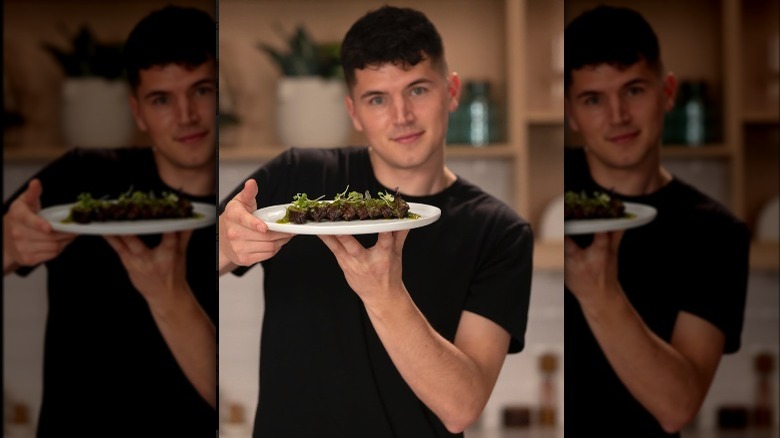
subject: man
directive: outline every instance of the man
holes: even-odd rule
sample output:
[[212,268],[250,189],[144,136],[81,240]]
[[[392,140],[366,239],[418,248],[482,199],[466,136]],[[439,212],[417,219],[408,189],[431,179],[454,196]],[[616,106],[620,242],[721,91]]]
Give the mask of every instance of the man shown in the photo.
[[213,241],[216,226],[145,236],[96,236],[67,234],[53,231],[51,224],[37,214],[42,207],[73,203],[81,193],[114,199],[130,189],[156,193],[171,192],[194,201],[216,205],[216,23],[208,13],[195,9],[169,6],[148,15],[136,25],[125,44],[126,71],[132,89],[130,104],[139,129],[148,134],[152,146],[97,150],[74,149],[44,168],[6,202],[3,226],[4,272],[25,275],[41,264],[46,264],[49,302],[44,351],[43,394],[37,436],[213,436],[217,428],[216,401],[216,308]]
[[[348,90],[346,106],[355,128],[365,134],[370,146],[332,149],[292,149],[265,164],[223,202],[219,223],[219,272],[241,275],[260,261],[263,265],[265,306],[261,346],[259,399],[253,436],[318,437],[456,437],[479,417],[492,391],[506,354],[518,352],[523,348],[532,270],[532,235],[529,225],[507,206],[455,174],[444,165],[448,113],[456,109],[460,85],[457,75],[448,72],[440,36],[428,18],[416,10],[386,6],[364,15],[347,32],[340,52]],[[362,193],[399,192],[406,201],[435,205],[443,211],[440,219],[431,225],[411,230],[354,236],[297,236],[269,231],[266,224],[251,214],[257,207],[289,203],[297,193],[332,196],[348,187]]]
[[663,69],[657,37],[642,15],[626,8],[598,7],[577,17],[566,27],[566,112],[571,129],[582,136],[584,148],[566,150],[565,190],[610,193],[621,200],[653,206],[658,214],[649,225],[628,230],[596,233],[590,245],[567,238],[565,244],[565,334],[567,390],[565,403],[567,432],[579,437],[607,436],[656,437],[679,436],[678,431],[695,417],[707,393],[722,355],[739,350],[746,292],[749,239],[747,228],[720,204],[668,172],[660,163],[660,144],[665,112],[673,107],[677,80]]

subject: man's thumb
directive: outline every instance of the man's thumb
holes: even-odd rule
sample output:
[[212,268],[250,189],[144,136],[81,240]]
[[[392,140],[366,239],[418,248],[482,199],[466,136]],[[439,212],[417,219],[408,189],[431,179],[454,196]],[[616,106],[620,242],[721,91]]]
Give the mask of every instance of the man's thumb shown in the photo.
[[256,209],[257,204],[256,197],[259,191],[257,183],[254,179],[250,179],[245,182],[244,188],[237,196],[240,202],[245,205]]
[[32,211],[36,212],[40,210],[40,197],[42,193],[42,186],[41,182],[37,179],[32,179],[29,183],[26,191],[22,195],[21,197],[24,203],[29,206]]

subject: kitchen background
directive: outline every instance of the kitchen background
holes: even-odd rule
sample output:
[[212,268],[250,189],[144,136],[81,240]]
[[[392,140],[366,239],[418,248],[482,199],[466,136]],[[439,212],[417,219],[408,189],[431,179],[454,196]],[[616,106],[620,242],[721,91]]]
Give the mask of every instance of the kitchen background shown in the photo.
[[[563,436],[563,393],[562,218],[560,197],[563,187],[562,143],[575,144],[576,138],[566,131],[562,105],[562,33],[565,16],[596,3],[579,0],[550,2],[542,0],[419,0],[393,3],[422,9],[438,27],[444,39],[449,66],[470,84],[461,106],[475,109],[453,115],[448,150],[448,166],[513,206],[534,225],[537,241],[526,349],[519,354],[508,356],[492,397],[480,421],[466,436]],[[778,32],[776,0],[742,0],[622,1],[647,11],[668,51],[667,66],[691,82],[702,81],[722,130],[708,134],[704,145],[682,134],[668,139],[671,144],[692,143],[664,149],[664,163],[673,171],[733,208],[751,227],[755,235],[742,351],[724,358],[711,391],[689,436],[713,436],[723,412],[740,413],[755,406],[763,383],[753,369],[756,355],[767,351],[775,363],[767,383],[774,425],[780,420],[777,369],[780,316],[777,216],[762,224],[778,192],[778,134],[776,40]],[[220,198],[239,183],[253,170],[291,144],[317,146],[362,143],[362,138],[347,125],[341,132],[314,125],[324,115],[291,108],[296,87],[328,88],[321,85],[293,85],[259,43],[284,52],[287,38],[301,25],[318,45],[339,41],[354,19],[385,2],[369,0],[220,0]],[[121,41],[138,18],[160,2],[127,0],[111,3],[111,14],[94,1],[4,1],[4,84],[6,88],[4,127],[4,199],[46,162],[60,155],[71,144],[90,141],[60,127],[64,75],[40,43],[47,41],[64,46],[67,41],[56,27],[61,22],[72,32],[87,22],[101,41]],[[241,279],[228,275],[220,278],[220,405],[224,435],[242,436],[251,424],[257,396],[260,327],[263,313],[262,270],[257,268]],[[46,310],[44,274],[41,269],[25,280],[10,274],[3,282],[4,406],[7,433],[24,432],[19,423],[34,424],[40,402],[43,327]],[[284,120],[288,111],[309,116],[298,126]],[[296,131],[317,133],[316,138],[294,137]],[[528,424],[533,428],[505,428],[504,424]],[[777,436],[777,427],[762,430],[765,436]],[[136,134],[129,142],[143,144],[146,139]],[[187,1],[194,5],[211,5],[215,2]],[[733,436],[749,436],[736,428]]]

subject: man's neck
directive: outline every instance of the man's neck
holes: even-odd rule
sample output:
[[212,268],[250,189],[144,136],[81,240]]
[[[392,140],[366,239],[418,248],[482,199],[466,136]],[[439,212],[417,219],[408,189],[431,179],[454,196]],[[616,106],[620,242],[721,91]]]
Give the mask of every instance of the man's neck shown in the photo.
[[604,188],[626,196],[638,196],[651,194],[659,190],[667,184],[673,179],[672,175],[657,162],[647,163],[634,168],[623,169],[605,166],[593,158],[586,155],[591,176],[596,183]]
[[374,154],[369,150],[369,156],[375,176],[382,185],[389,188],[399,187],[403,194],[416,197],[433,195],[442,191],[454,183],[458,177],[444,164],[443,160],[430,160],[422,166],[406,169],[390,167],[384,163]]
[[186,168],[176,167],[164,160],[158,158],[155,153],[155,159],[160,178],[164,183],[172,188],[193,196],[207,196],[216,194],[216,170],[214,162],[209,165],[195,168]]

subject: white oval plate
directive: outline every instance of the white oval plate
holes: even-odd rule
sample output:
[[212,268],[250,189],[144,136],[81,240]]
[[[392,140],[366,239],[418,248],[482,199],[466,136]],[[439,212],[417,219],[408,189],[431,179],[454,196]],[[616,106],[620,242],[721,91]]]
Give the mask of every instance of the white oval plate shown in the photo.
[[591,234],[591,233],[604,232],[639,227],[647,224],[653,220],[657,213],[656,208],[643,204],[629,203],[625,203],[625,211],[635,217],[614,219],[602,219],[570,220],[564,221],[564,231],[566,235]]
[[416,219],[378,219],[364,220],[311,222],[304,224],[285,223],[281,224],[276,221],[285,217],[286,209],[290,204],[283,204],[266,207],[256,210],[253,214],[263,220],[272,231],[304,235],[356,235],[395,231],[422,227],[433,223],[439,219],[441,212],[439,208],[429,205],[409,202],[410,212],[421,216]]
[[216,206],[203,203],[193,202],[193,209],[195,213],[199,213],[202,217],[181,219],[164,219],[129,221],[94,222],[86,224],[70,223],[61,222],[68,217],[71,208],[74,204],[57,205],[40,210],[39,215],[48,221],[56,231],[86,235],[130,235],[153,234],[201,228],[216,223]]

